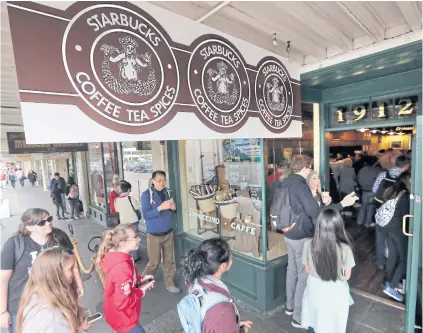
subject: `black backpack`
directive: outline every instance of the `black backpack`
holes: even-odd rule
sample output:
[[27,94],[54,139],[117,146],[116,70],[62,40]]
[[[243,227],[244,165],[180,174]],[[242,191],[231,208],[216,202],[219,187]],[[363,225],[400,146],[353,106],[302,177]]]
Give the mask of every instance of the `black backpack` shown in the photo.
[[285,229],[290,227],[294,224],[297,223],[300,218],[300,215],[293,212],[290,200],[289,187],[296,182],[292,182],[287,186],[283,188],[276,189],[274,196],[273,201],[270,208],[270,218],[272,225],[278,229]]

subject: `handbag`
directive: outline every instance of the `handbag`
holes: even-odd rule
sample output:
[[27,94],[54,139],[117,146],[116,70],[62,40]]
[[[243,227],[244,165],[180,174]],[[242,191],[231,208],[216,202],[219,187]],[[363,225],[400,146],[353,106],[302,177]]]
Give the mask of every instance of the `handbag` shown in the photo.
[[135,209],[134,207],[130,196],[128,196],[128,199],[133,209],[137,216],[139,222],[140,219],[141,221],[142,216],[141,211],[139,209]]

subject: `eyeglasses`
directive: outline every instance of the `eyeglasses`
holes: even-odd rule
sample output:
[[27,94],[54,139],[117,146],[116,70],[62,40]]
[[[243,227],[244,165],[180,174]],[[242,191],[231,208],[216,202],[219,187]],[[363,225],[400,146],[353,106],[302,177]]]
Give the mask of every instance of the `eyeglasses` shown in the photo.
[[45,225],[48,221],[50,224],[53,220],[53,216],[49,216],[46,220],[42,220],[37,223],[36,224],[36,225],[41,227]]

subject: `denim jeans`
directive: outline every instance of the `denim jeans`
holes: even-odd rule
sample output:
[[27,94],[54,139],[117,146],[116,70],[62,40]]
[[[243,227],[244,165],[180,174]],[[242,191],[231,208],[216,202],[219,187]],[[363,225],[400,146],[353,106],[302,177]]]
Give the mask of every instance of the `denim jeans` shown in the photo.
[[14,333],[16,332],[17,324],[17,315],[11,315],[11,319],[12,323],[8,330],[9,330],[9,333]]
[[386,232],[384,228],[377,225],[376,228],[376,265],[379,266],[384,266],[386,262],[385,254],[386,246]]
[[145,333],[145,331],[141,325],[139,323],[136,327],[129,331],[125,332],[116,332],[119,333]]
[[67,212],[66,203],[66,197],[65,193],[61,193],[61,196],[63,208],[64,212]]

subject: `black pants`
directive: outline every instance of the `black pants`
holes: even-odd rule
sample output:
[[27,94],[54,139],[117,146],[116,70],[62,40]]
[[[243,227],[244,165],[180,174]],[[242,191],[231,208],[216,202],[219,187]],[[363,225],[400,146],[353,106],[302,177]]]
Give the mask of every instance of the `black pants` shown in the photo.
[[78,204],[79,206],[78,199],[69,199],[69,204],[71,208],[71,219],[74,219],[75,215],[78,217],[79,217],[79,209]]
[[407,250],[408,240],[406,236],[399,230],[393,231],[387,230],[386,236],[389,254],[387,260],[386,266],[387,280],[392,288],[395,288],[402,280],[405,277],[407,268]]
[[[60,217],[64,219],[65,218],[64,215],[64,209],[62,204],[60,203],[56,204],[55,202],[55,204],[57,211],[57,215],[58,219]],[[60,209],[62,212],[61,217],[60,214]]]

